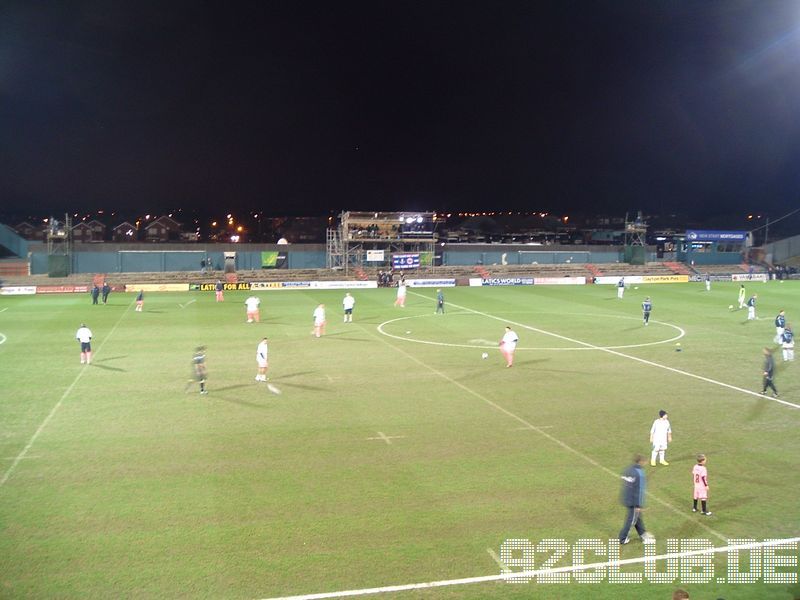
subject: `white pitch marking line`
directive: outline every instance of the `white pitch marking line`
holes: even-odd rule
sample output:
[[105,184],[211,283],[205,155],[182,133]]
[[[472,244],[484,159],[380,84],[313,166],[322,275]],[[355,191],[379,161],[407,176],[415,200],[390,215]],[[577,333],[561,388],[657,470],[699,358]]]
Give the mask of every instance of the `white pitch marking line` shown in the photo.
[[623,353],[609,348],[597,346],[586,342],[537,328],[521,323],[505,319],[483,312],[452,304],[457,307],[494,320],[515,325],[539,333],[550,336],[614,355],[632,360],[651,366],[717,385],[763,399],[800,409],[800,404],[790,402],[761,394],[757,392],[739,387],[679,369]]
[[500,568],[502,573],[511,573],[511,569],[506,565],[492,548],[487,548],[486,551],[494,561]]
[[3,309],[0,309],[0,313],[4,312],[9,309],[7,308],[9,307],[4,307]]
[[0,344],[5,343],[7,339],[7,336],[1,333],[0,334]]
[[[651,346],[667,344],[685,337],[686,331],[676,325],[650,319],[653,323],[676,329],[679,333],[674,337],[653,342],[612,346],[596,346],[568,338],[563,338],[583,345],[580,347],[529,347],[517,346],[517,350],[573,351],[616,350],[647,347]],[[388,320],[378,325],[378,330],[385,336],[400,340],[416,343],[437,346],[484,349],[497,346],[496,341],[488,344],[477,344],[475,340],[469,340],[470,344],[459,344],[410,338],[392,334],[384,331],[383,326],[403,320],[425,317],[430,315],[411,315]],[[638,321],[642,318],[622,315],[597,315],[606,318],[618,318]],[[449,314],[484,314],[467,308],[465,312],[451,313]],[[508,323],[517,323],[513,321],[505,320],[486,315]],[[558,336],[548,332],[540,331],[551,335]],[[527,326],[519,324],[523,327]]]
[[[427,369],[466,392],[539,434],[562,448],[617,479],[619,478],[619,474],[601,464],[589,456],[570,446],[545,430],[536,426],[502,406],[442,372],[438,370],[397,346],[392,345],[383,337],[375,335],[375,337],[405,356],[412,361]],[[677,508],[648,491],[648,496],[661,505],[684,518],[688,518],[686,512]],[[707,525],[703,521],[693,520],[697,525],[721,540],[728,540],[725,536]]]
[[[532,427],[526,426],[522,427],[518,427],[513,429],[512,431],[534,430],[535,431],[536,429]],[[540,425],[536,427],[539,429],[551,429],[555,426],[549,425]]]
[[191,299],[190,301],[185,304],[179,304],[180,308],[182,309],[191,304],[197,301],[195,300],[197,299]]
[[[12,463],[0,480],[0,489],[6,483],[20,462],[26,457],[28,452],[36,440],[50,421],[86,371],[90,364],[85,364],[80,370],[73,381],[65,391],[57,402],[36,430],[22,451],[14,458]],[[130,303],[110,332],[104,339],[97,349],[97,354],[101,351],[103,346],[107,340],[111,338],[113,334],[124,317],[133,305],[133,302]]]
[[799,537],[744,544],[738,544],[650,556],[645,556],[633,558],[544,569],[514,572],[447,580],[340,591],[267,598],[263,600],[317,600],[359,596],[461,585],[501,581],[511,579],[526,578],[533,579],[543,575],[600,569],[616,566],[644,563],[694,556],[711,555],[735,550],[739,551],[757,548],[794,545],[800,542]]
[[407,437],[403,435],[401,436],[387,436],[382,432],[378,430],[378,437],[370,437],[365,439],[370,440],[381,440],[385,441],[388,446],[392,444],[391,439],[401,439]]

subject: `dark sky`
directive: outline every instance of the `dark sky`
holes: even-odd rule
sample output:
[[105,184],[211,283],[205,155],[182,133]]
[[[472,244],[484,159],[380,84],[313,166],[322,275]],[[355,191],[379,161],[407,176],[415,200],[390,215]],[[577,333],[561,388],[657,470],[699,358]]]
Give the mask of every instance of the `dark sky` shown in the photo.
[[521,210],[617,212],[634,209],[707,215],[759,209],[780,215],[800,205],[800,3],[793,1],[754,0],[434,1],[203,2],[199,1],[24,1],[0,3],[0,195],[5,210],[163,210],[189,207],[313,214],[342,209]]

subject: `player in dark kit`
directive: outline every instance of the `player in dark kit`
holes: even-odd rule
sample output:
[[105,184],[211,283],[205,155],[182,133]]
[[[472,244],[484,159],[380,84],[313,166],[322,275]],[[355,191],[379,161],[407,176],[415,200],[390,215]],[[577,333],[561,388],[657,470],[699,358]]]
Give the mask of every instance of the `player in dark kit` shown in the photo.
[[99,304],[98,303],[98,299],[100,294],[100,288],[96,285],[94,285],[91,291],[92,304],[95,305]]
[[186,391],[188,391],[193,382],[198,381],[200,388],[200,394],[208,394],[205,386],[207,374],[205,360],[206,359],[204,346],[199,346],[196,349],[192,358],[193,379],[190,380],[187,385]]
[[794,361],[794,345],[795,347],[793,331],[790,324],[787,323],[781,337],[783,358],[784,362],[790,361]]
[[140,291],[136,298],[136,303],[135,312],[143,312],[143,290],[140,290]]
[[757,294],[753,294],[747,301],[748,313],[747,320],[756,320],[756,310]]
[[106,282],[104,282],[104,284],[102,288],[102,300],[103,304],[107,304],[108,297],[110,293],[111,289],[110,285]]
[[773,382],[774,364],[774,360],[770,349],[766,347],[763,350],[764,357],[763,372],[762,394],[766,394],[767,388],[771,388],[773,392],[773,396],[777,398],[778,394]]
[[652,308],[652,304],[650,298],[646,297],[644,301],[642,302],[643,322],[645,326],[649,326],[649,321],[650,315]]
[[443,315],[445,311],[444,306],[444,297],[443,293],[441,289],[437,289],[437,302],[436,313],[441,312]]
[[786,326],[785,311],[782,309],[776,317],[774,323],[776,330],[775,343],[781,343],[782,341],[784,330]]

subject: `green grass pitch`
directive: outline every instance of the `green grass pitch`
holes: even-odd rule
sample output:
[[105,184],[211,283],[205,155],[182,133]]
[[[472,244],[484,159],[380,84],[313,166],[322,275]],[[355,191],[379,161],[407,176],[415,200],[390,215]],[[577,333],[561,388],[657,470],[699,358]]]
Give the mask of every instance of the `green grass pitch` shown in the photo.
[[[226,292],[224,303],[215,303],[213,292],[147,294],[143,313],[134,312],[134,294],[112,293],[108,306],[92,306],[87,295],[0,296],[0,598],[263,598],[492,575],[501,572],[491,555],[507,539],[614,539],[622,523],[618,476],[636,451],[649,455],[648,430],[659,409],[669,410],[674,436],[667,467],[646,467],[650,496],[644,517],[661,553],[666,539],[707,539],[717,547],[734,538],[786,538],[800,535],[799,408],[748,393],[761,390],[761,348],[773,345],[773,318],[781,308],[800,326],[800,282],[748,283],[759,296],[759,320],[746,322],[746,311],[732,310],[739,284],[642,285],[618,300],[613,285],[444,289],[448,313],[435,316],[435,289],[411,289],[406,308],[394,308],[394,290],[357,290],[354,323],[342,323],[341,291],[262,291],[262,323],[245,323],[244,292]],[[688,588],[694,598],[800,598],[798,584],[648,584],[567,584],[489,582],[381,595],[394,598],[669,598],[676,587]],[[690,473],[697,452],[708,454],[711,518],[692,514]],[[775,382],[784,401],[800,406],[797,363],[783,363],[778,352]],[[208,396],[186,388],[193,349],[207,345]],[[270,339],[270,382],[280,394],[255,381],[255,347],[265,334]],[[509,322],[521,337],[514,367],[507,370],[496,344]],[[83,368],[74,334],[83,321],[94,331],[94,364]],[[328,306],[327,336],[311,337],[313,308],[322,301]],[[653,298],[652,324],[643,328],[640,305],[646,294]],[[644,547],[634,535],[621,558],[641,557]],[[715,557],[716,574],[726,575],[726,556]],[[643,573],[640,564],[622,570]]]

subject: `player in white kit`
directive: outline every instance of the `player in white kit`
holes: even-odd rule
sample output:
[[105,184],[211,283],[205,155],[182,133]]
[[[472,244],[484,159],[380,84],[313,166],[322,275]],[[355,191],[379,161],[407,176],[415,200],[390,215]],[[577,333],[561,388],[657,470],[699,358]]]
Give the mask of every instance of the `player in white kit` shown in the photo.
[[651,466],[656,466],[656,457],[658,457],[661,465],[668,466],[669,464],[665,458],[665,453],[669,443],[672,441],[672,435],[670,423],[668,419],[668,414],[665,410],[660,410],[658,419],[653,422],[650,433],[650,441],[652,444],[651,461],[650,462]]

